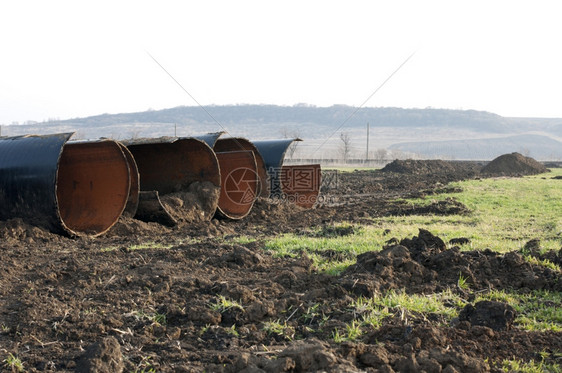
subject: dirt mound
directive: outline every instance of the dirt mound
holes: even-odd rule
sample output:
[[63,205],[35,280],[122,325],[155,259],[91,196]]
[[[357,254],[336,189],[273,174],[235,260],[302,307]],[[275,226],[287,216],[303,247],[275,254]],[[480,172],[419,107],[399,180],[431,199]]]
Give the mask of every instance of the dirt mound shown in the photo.
[[415,160],[410,159],[406,160],[395,160],[380,170],[386,172],[391,172],[407,174],[424,174],[447,173],[453,172],[457,169],[449,162],[441,160]]
[[457,247],[447,248],[443,241],[426,230],[420,229],[419,235],[410,239],[406,238],[398,242],[395,238],[388,241],[392,243],[379,252],[369,252],[359,255],[356,263],[346,269],[342,285],[347,289],[360,295],[372,296],[378,292],[394,289],[405,289],[409,292],[420,292],[425,293],[441,291],[447,288],[455,288],[461,276],[472,290],[493,288],[498,289],[547,289],[555,291],[562,291],[562,282],[557,280],[561,275],[556,271],[542,266],[529,264],[520,253],[512,252],[501,254],[490,250],[478,251],[462,251]]
[[174,219],[178,222],[192,222],[196,221],[209,220],[214,216],[220,194],[220,188],[209,182],[195,182],[190,184],[186,192],[177,192],[164,195],[160,197],[162,204]]
[[514,153],[501,155],[482,168],[481,173],[486,175],[503,176],[534,175],[550,171],[544,166],[544,165],[529,157],[527,157],[515,152]]
[[116,338],[112,337],[108,337],[89,346],[78,361],[76,367],[76,372],[83,373],[98,373],[109,372],[120,373],[124,370],[123,358],[121,352],[121,348]]
[[50,232],[38,227],[28,224],[19,218],[15,218],[4,221],[0,221],[0,241],[15,244],[27,244],[51,242],[56,242],[60,240],[61,236]]
[[471,325],[484,326],[488,327],[496,331],[505,330],[510,328],[516,316],[516,312],[514,308],[505,303],[494,301],[481,301],[473,305],[469,304],[463,308],[459,315],[459,321],[468,321]]
[[132,237],[152,235],[156,233],[161,234],[170,232],[170,228],[165,227],[160,224],[152,222],[145,222],[133,218],[127,217],[122,216],[117,222],[110,230],[105,236],[108,237]]

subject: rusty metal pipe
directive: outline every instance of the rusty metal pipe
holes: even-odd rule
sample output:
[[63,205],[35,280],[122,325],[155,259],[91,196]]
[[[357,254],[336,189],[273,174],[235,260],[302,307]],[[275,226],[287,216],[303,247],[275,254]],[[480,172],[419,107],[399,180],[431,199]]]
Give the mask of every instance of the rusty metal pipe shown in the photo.
[[236,220],[241,219],[249,214],[257,196],[259,178],[257,173],[255,157],[253,151],[233,151],[231,152],[217,152],[216,154],[219,161],[221,173],[221,188],[217,212],[220,217],[224,217]]
[[132,154],[124,144],[119,143],[121,149],[126,158],[129,170],[130,180],[130,186],[129,195],[126,206],[123,212],[123,216],[130,217],[134,217],[137,211],[139,202],[140,184],[140,178],[137,165],[135,160]]
[[67,143],[64,147],[59,162],[57,176],[56,191],[58,208],[62,222],[68,231],[91,235],[98,235],[108,230],[116,222],[123,212],[129,198],[130,182],[129,165],[120,145],[116,141],[104,140],[103,141],[76,143]]
[[51,135],[7,137],[0,139],[0,219],[8,219],[18,217],[29,223],[60,233],[96,236],[105,232],[113,226],[123,211],[129,195],[130,185],[129,167],[120,146],[114,141],[108,140],[93,142],[67,143],[73,133]]
[[284,198],[300,207],[308,209],[313,207],[318,200],[321,184],[321,168],[319,164],[307,164],[305,165],[298,165],[282,166],[280,180],[281,190]]
[[[140,176],[140,191],[157,191],[160,198],[168,194],[179,192],[187,192],[192,184],[196,182],[209,182],[217,188],[221,186],[221,176],[217,157],[211,148],[202,140],[194,138],[160,138],[156,139],[142,139],[125,142],[126,147],[131,151],[136,162]],[[218,203],[218,192],[216,196],[212,195],[205,203],[204,218],[210,220],[215,213]],[[144,201],[140,200],[137,215],[142,216],[141,208]]]
[[295,141],[303,141],[298,139],[264,140],[260,140],[252,142],[258,150],[265,163],[269,179],[270,193],[270,197],[285,199],[303,208],[309,208],[313,207],[318,199],[321,183],[321,170],[318,164],[292,166],[284,166],[283,163],[286,152],[291,144]]
[[267,170],[265,162],[255,145],[245,138],[235,137],[237,138],[229,138],[219,139],[215,142],[214,149],[217,152],[240,151],[240,150],[251,151],[254,153],[256,164],[259,183],[257,191],[257,195],[263,197],[269,197],[270,193]]

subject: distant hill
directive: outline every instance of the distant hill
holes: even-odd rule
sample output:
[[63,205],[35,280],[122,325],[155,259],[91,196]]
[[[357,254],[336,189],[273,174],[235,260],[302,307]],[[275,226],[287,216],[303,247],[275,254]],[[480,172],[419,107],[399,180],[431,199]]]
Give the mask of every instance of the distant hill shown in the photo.
[[538,135],[520,135],[514,136],[496,138],[463,140],[415,142],[395,144],[389,147],[391,149],[411,152],[433,158],[468,159],[478,159],[487,160],[495,158],[501,155],[516,152],[523,154],[527,154],[537,159],[552,160],[561,159],[562,143],[549,137]]
[[525,150],[532,156],[549,160],[561,160],[562,118],[508,118],[487,112],[471,110],[380,108],[359,108],[342,105],[327,107],[318,107],[302,104],[293,106],[259,105],[238,105],[198,107],[183,106],[168,109],[133,113],[105,114],[83,118],[18,125],[2,126],[2,135],[15,135],[35,133],[76,132],[75,138],[90,138],[109,137],[117,139],[125,139],[135,137],[188,136],[210,132],[225,131],[232,135],[257,139],[299,136],[306,141],[299,147],[299,157],[337,158],[341,143],[339,136],[341,132],[348,132],[351,140],[352,157],[363,157],[366,153],[366,129],[368,123],[370,128],[370,151],[389,149],[388,157],[414,153],[421,157],[438,157],[464,159],[490,159],[496,156],[498,151],[512,152]]

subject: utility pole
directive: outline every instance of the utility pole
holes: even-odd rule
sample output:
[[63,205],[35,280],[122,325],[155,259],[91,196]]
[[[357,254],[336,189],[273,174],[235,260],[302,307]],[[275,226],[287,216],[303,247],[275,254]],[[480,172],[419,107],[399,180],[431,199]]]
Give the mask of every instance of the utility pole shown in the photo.
[[177,125],[178,124],[174,123],[174,137],[177,137]]
[[367,130],[366,147],[366,155],[365,160],[368,161],[369,157],[369,137],[370,125],[371,124],[367,123]]

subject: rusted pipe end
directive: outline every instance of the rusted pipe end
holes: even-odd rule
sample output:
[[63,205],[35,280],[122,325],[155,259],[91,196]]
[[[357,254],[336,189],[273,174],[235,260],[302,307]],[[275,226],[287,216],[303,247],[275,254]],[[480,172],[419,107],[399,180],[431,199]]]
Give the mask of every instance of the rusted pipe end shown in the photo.
[[319,164],[288,166],[283,165],[285,155],[288,149],[294,141],[303,141],[300,139],[283,139],[279,140],[264,140],[254,141],[253,143],[258,150],[265,163],[269,179],[270,193],[271,198],[280,198],[292,202],[301,207],[306,208],[312,208],[318,199],[321,183],[321,169]]
[[216,154],[219,161],[221,174],[221,188],[217,212],[219,216],[237,220],[246,216],[250,211],[255,201],[257,194],[259,178],[257,173],[255,157],[253,151],[234,151],[232,152],[217,152]]
[[130,192],[130,183],[129,168],[125,157],[119,145],[113,141],[67,143],[73,133],[46,135],[28,135],[0,139],[0,219],[6,219],[18,217],[31,224],[48,229],[54,232],[75,235],[89,235],[96,236],[105,232],[116,222],[125,207]]
[[311,208],[316,204],[320,190],[321,184],[321,168],[319,164],[309,164],[305,165],[299,165],[283,166],[280,177],[280,184],[283,197],[289,201],[303,208]]
[[256,164],[259,183],[258,184],[257,195],[263,197],[269,197],[270,193],[270,188],[268,178],[267,169],[263,158],[256,147],[248,140],[244,138],[240,138],[231,138],[219,139],[215,142],[214,149],[217,152],[225,152],[245,150],[246,151],[251,151],[254,153]]
[[130,185],[129,166],[126,158],[119,144],[114,141],[107,140],[98,142],[68,143],[64,146],[59,160],[56,183],[56,196],[58,211],[63,228],[72,234],[97,236],[105,232],[115,224],[122,213],[129,197]]
[[120,143],[118,143],[126,159],[129,170],[130,182],[129,196],[127,202],[126,206],[123,212],[123,216],[128,217],[134,217],[136,213],[139,204],[140,182],[139,174],[137,165],[135,160],[133,156],[126,146]]
[[[195,200],[196,208],[201,210],[201,214],[196,215],[208,220],[212,218],[218,206],[219,194],[218,190],[221,184],[221,176],[218,161],[214,152],[204,141],[193,138],[163,138],[133,141],[127,144],[136,162],[140,176],[140,191],[158,191],[161,200],[165,200],[168,195],[192,193]],[[188,216],[183,214],[183,210],[194,207],[182,205],[185,201],[179,201],[176,218],[180,220],[189,220]],[[218,192],[212,192],[214,187]],[[138,215],[143,216],[140,210]]]

